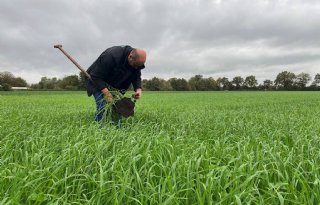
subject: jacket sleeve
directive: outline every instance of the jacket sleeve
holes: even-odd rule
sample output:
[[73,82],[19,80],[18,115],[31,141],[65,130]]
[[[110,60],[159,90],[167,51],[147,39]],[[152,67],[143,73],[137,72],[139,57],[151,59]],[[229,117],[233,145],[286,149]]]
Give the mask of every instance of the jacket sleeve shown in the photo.
[[135,91],[139,88],[142,88],[141,81],[141,70],[140,70],[136,71],[136,72],[132,81],[132,84]]
[[107,53],[102,53],[97,60],[96,65],[91,73],[91,77],[94,85],[100,90],[101,90],[107,87],[107,85],[106,80],[109,74],[112,69],[114,63],[113,59],[111,55]]

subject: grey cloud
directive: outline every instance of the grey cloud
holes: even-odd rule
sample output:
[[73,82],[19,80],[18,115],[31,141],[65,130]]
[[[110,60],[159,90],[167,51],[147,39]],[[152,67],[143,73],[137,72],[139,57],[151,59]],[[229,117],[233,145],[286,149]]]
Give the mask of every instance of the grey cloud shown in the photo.
[[128,44],[137,47],[144,47],[148,52],[147,68],[143,71],[143,77],[147,78],[155,76],[166,78],[175,76],[188,77],[197,74],[217,76],[228,75],[253,74],[265,78],[271,78],[284,68],[297,72],[308,72],[312,75],[320,71],[319,59],[320,37],[320,2],[313,0],[304,1],[298,0],[285,1],[281,0],[261,0],[257,1],[245,0],[204,0],[194,1],[188,0],[176,1],[144,0],[136,1],[122,0],[96,1],[80,0],[76,1],[50,0],[46,1],[34,0],[2,0],[0,8],[0,71],[8,70],[25,78],[30,82],[38,82],[41,76],[61,76],[78,72],[74,66],[52,46],[56,43],[62,43],[66,50],[85,67],[89,66],[107,46]]

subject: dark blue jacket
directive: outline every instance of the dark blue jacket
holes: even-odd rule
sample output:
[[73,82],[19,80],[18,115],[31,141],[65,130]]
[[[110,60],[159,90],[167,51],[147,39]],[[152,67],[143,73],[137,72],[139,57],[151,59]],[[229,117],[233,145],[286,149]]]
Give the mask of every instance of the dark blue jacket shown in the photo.
[[132,67],[128,63],[128,56],[133,49],[132,47],[127,45],[128,46],[116,46],[109,48],[103,52],[93,64],[88,68],[87,72],[91,76],[93,83],[87,78],[87,90],[88,96],[91,96],[96,89],[100,91],[105,88],[115,88],[119,90],[123,93],[129,88],[132,83],[134,90],[141,88],[141,71],[144,67],[144,65],[137,69]]

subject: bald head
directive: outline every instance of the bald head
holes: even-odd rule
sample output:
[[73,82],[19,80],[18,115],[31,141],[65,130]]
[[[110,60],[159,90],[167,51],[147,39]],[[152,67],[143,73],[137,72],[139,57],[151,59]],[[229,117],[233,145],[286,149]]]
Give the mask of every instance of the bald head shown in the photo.
[[141,67],[146,61],[146,52],[145,50],[140,48],[135,48],[137,49],[133,49],[130,53],[128,57],[128,61],[131,66],[135,68]]
[[135,48],[139,61],[145,63],[146,59],[146,51],[142,49],[138,48],[136,50]]

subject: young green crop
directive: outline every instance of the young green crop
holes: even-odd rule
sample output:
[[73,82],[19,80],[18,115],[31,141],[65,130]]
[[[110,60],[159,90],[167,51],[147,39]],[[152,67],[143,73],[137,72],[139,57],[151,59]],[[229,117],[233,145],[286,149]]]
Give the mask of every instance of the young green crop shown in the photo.
[[0,204],[188,204],[320,204],[320,157],[318,145],[320,144],[320,125],[318,119],[320,115],[320,92],[145,92],[143,98],[136,103],[135,117],[124,120],[122,130],[110,125],[101,126],[93,121],[95,109],[94,98],[89,98],[82,92],[14,92],[0,94]]

